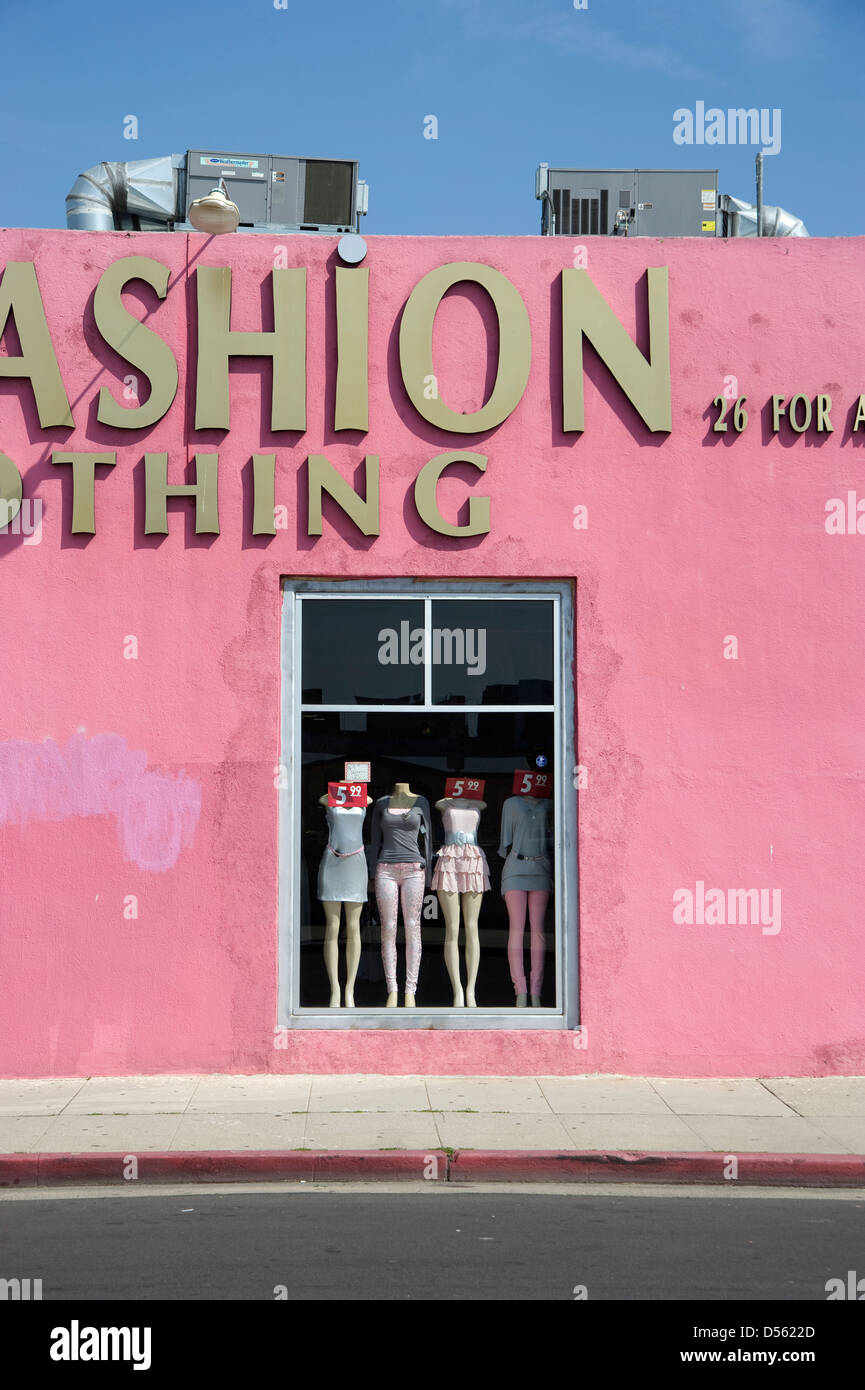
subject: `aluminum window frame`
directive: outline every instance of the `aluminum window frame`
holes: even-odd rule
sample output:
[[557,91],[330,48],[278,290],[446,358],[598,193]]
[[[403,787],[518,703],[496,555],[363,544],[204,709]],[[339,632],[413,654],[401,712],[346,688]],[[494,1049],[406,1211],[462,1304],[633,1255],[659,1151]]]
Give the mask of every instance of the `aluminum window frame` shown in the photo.
[[[315,1029],[406,1029],[439,1027],[452,1030],[559,1030],[579,1028],[579,907],[577,849],[577,795],[573,770],[576,765],[574,581],[543,581],[379,579],[320,580],[286,578],[282,579],[280,729],[280,772],[278,804],[278,1030]],[[418,1005],[414,1010],[300,1006],[300,890],[301,872],[300,801],[302,714],[312,711],[352,712],[381,713],[549,713],[553,714],[555,842],[554,880],[556,1007],[518,1011],[512,1006],[465,1008]],[[444,598],[472,601],[507,600],[548,602],[553,607],[553,704],[449,705],[431,703],[432,661],[425,661],[424,704],[373,705],[302,703],[301,630],[303,600],[311,598],[353,600],[423,598],[428,653],[433,601]]]

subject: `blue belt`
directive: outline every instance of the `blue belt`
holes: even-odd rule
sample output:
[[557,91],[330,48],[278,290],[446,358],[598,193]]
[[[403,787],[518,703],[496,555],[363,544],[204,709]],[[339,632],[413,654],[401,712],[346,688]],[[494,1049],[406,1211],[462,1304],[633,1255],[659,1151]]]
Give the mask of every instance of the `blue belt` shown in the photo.
[[447,831],[445,834],[445,845],[477,845],[477,838],[475,832],[453,831]]

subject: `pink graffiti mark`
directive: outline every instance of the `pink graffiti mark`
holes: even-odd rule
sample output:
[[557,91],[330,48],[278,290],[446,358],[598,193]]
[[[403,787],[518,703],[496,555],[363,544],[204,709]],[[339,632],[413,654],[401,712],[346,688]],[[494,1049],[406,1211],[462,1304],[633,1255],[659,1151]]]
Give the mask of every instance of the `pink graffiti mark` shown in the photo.
[[147,770],[147,754],[130,750],[122,737],[108,733],[88,739],[83,733],[72,734],[63,750],[50,738],[39,744],[13,740],[0,744],[0,824],[26,825],[37,821],[61,821],[73,816],[116,815],[125,860],[145,870],[165,871],[175,865],[181,848],[191,846],[201,811],[201,786],[182,772],[176,777]]

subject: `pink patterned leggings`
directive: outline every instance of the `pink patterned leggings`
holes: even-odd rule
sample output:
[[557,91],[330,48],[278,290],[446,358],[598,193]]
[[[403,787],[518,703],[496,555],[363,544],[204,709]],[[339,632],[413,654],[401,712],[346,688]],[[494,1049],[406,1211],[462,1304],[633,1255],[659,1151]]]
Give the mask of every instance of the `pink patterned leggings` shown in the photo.
[[544,921],[547,904],[550,895],[548,890],[524,890],[510,889],[504,894],[509,917],[508,959],[512,982],[516,993],[527,993],[526,986],[524,954],[524,936],[527,905],[530,923],[531,963],[530,992],[534,995],[540,994],[543,981],[545,952],[544,931]]
[[399,898],[401,889],[403,919],[406,948],[406,993],[416,994],[421,954],[421,912],[423,904],[425,884],[424,866],[421,862],[409,863],[389,863],[378,862],[375,876],[375,894],[381,920],[381,951],[388,993],[397,991],[396,969],[397,959],[396,941]]

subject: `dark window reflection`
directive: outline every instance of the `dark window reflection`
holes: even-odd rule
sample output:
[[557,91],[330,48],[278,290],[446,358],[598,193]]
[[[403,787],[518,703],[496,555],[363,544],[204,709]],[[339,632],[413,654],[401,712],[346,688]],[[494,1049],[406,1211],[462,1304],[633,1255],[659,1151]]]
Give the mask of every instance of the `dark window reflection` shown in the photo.
[[435,600],[432,604],[431,658],[432,662],[432,702],[447,704],[553,704],[554,696],[553,604],[543,601]]
[[423,647],[424,607],[422,600],[383,600],[304,599],[302,606],[302,699],[304,703],[342,704],[423,703],[424,689]]

